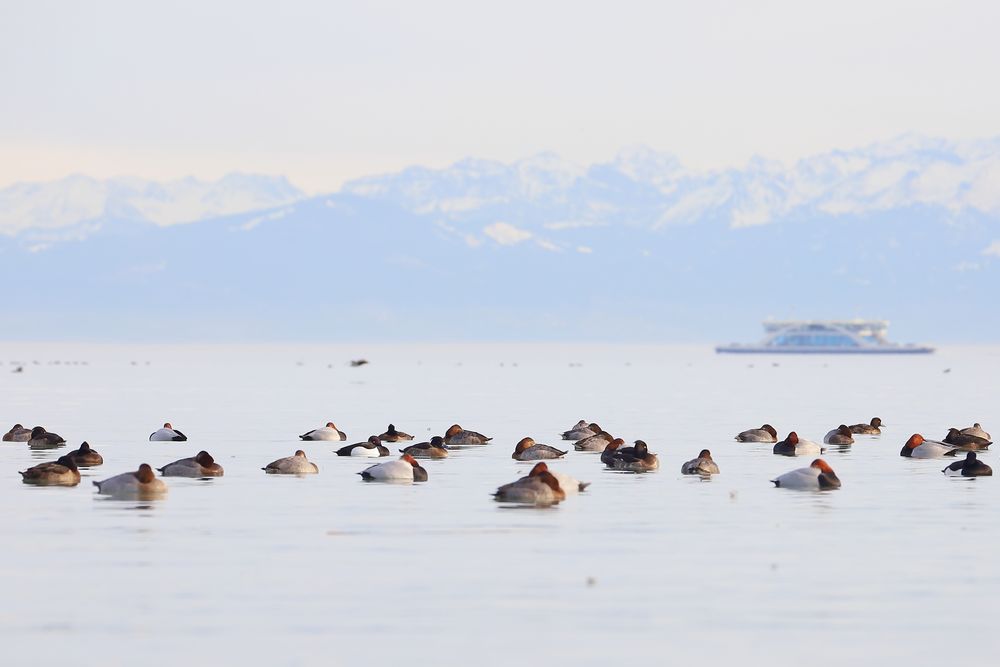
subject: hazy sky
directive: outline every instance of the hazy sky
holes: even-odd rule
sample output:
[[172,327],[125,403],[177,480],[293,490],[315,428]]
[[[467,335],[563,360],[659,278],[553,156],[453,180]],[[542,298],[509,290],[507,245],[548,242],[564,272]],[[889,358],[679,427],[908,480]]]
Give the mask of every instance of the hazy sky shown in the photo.
[[1000,2],[838,1],[823,4],[799,0],[656,2],[506,1],[493,3],[439,0],[370,2],[178,2],[55,2],[2,0],[0,12],[0,187],[14,181],[56,178],[66,174],[215,177],[232,170],[282,173],[310,191],[331,190],[348,178],[416,163],[440,165],[468,155],[509,160],[549,149],[583,162],[609,158],[622,147],[641,144],[678,154],[686,164],[698,167],[740,164],[754,153],[785,160],[833,148],[855,146],[910,131],[954,139],[1000,135],[999,38]]

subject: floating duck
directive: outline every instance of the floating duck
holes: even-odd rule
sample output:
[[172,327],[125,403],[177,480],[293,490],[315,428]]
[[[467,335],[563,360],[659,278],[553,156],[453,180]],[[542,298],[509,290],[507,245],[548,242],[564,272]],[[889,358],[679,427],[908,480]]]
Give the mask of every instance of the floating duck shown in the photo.
[[30,440],[32,430],[24,427],[20,424],[15,424],[7,433],[2,436],[2,441],[7,442],[26,442]]
[[151,441],[187,441],[187,436],[172,427],[171,423],[167,422],[163,426],[162,428],[150,434],[149,439]]
[[615,439],[609,432],[602,431],[597,434],[582,439],[573,444],[576,451],[602,451],[606,448],[607,444]]
[[771,481],[776,487],[797,490],[825,490],[841,488],[841,482],[830,466],[822,459],[815,459],[809,467],[797,469],[781,475]]
[[301,440],[308,441],[344,441],[347,437],[343,431],[338,430],[333,422],[327,422],[326,426],[308,432],[299,436]]
[[881,435],[882,420],[878,417],[873,417],[868,424],[854,424],[849,427],[850,431],[855,434],[876,435]]
[[830,431],[825,435],[824,440],[825,444],[844,445],[849,445],[854,443],[852,432],[849,426],[842,424],[836,428]]
[[759,428],[746,430],[734,436],[736,440],[742,442],[765,442],[772,443],[777,442],[777,432],[775,428],[769,424],[764,424]]
[[62,456],[55,462],[43,463],[29,468],[21,474],[23,483],[42,486],[54,485],[65,486],[76,486],[80,481],[81,477],[77,466],[69,456]]
[[659,465],[658,457],[654,454],[649,452],[647,444],[641,440],[636,440],[633,448],[619,448],[613,452],[610,462],[605,462],[607,466],[613,469],[634,472],[645,472],[658,469]]
[[921,434],[914,434],[906,441],[899,455],[904,457],[925,459],[926,458],[939,458],[947,456],[955,456],[958,449],[954,446],[943,442],[924,439]]
[[358,443],[342,447],[336,451],[337,456],[370,457],[379,457],[388,456],[391,454],[389,449],[381,444],[379,437],[375,436],[371,436],[366,442]]
[[967,454],[965,459],[959,460],[952,463],[941,471],[946,475],[953,476],[973,477],[980,476],[992,476],[992,470],[990,466],[978,460],[976,452],[970,451]]
[[403,482],[412,481],[422,482],[428,479],[427,472],[414,457],[408,454],[403,454],[399,459],[373,465],[358,474],[366,481]]
[[580,420],[574,427],[566,431],[561,434],[562,439],[578,441],[597,434],[603,430],[598,424],[585,422],[584,420]]
[[194,457],[181,459],[168,464],[158,469],[163,476],[194,477],[198,478],[202,477],[223,476],[224,470],[208,452],[201,451]]
[[415,436],[399,431],[397,431],[393,424],[390,424],[385,432],[379,436],[380,441],[394,443],[401,441],[413,440]]
[[514,482],[499,487],[493,495],[496,501],[544,506],[555,504],[565,499],[566,493],[561,487],[557,478],[545,469],[536,475],[522,478]]
[[261,470],[271,474],[314,474],[319,472],[318,466],[307,459],[305,452],[301,450],[297,450],[293,456],[279,459],[270,463]]
[[476,445],[489,443],[488,442],[493,439],[476,432],[464,430],[457,424],[453,424],[446,432],[444,436],[444,440],[447,445]]
[[519,461],[526,461],[544,459],[554,459],[563,457],[568,452],[543,444],[537,444],[531,437],[526,437],[518,442],[512,455],[512,458]]
[[103,457],[86,442],[82,443],[78,449],[64,455],[72,459],[77,466],[84,467],[95,467],[103,464]]
[[714,461],[708,449],[703,449],[696,458],[684,463],[681,468],[681,473],[691,475],[710,475],[719,473],[719,467]]
[[785,440],[776,443],[773,449],[773,454],[788,456],[797,456],[821,454],[825,452],[825,448],[812,441],[799,438],[796,432],[792,431],[788,435]]
[[400,450],[401,453],[408,454],[417,459],[440,459],[448,457],[448,451],[443,439],[441,436],[435,436],[428,442],[417,443]]
[[137,471],[120,474],[101,481],[92,482],[97,488],[99,494],[123,497],[148,497],[160,495],[167,492],[168,488],[164,482],[156,477],[151,467],[145,463],[140,465]]

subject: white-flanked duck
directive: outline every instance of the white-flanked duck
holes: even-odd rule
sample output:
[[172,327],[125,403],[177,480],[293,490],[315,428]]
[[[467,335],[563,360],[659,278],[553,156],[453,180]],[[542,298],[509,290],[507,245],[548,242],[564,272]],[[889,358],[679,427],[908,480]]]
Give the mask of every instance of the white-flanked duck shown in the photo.
[[76,486],[80,481],[81,477],[77,466],[69,456],[62,456],[55,462],[48,462],[37,465],[19,473],[22,477],[22,482],[27,484],[40,485]]
[[366,442],[356,443],[341,448],[336,451],[337,456],[367,457],[372,458],[379,457],[390,456],[391,452],[388,448],[381,444],[379,437],[375,436],[371,436]]
[[95,467],[103,464],[103,457],[95,450],[90,447],[89,443],[84,441],[78,449],[64,455],[73,460],[76,465],[80,467]]
[[992,476],[992,470],[990,466],[978,460],[976,452],[969,451],[964,459],[956,461],[952,463],[941,471],[946,475],[953,476],[973,477],[980,476]]
[[947,456],[955,456],[958,450],[955,446],[939,441],[927,440],[920,434],[913,434],[905,443],[900,453],[900,456],[912,458],[939,458]]
[[830,431],[824,436],[824,443],[836,445],[849,445],[854,443],[854,440],[851,429],[847,425],[841,424],[837,428]]
[[358,474],[366,481],[403,482],[422,482],[428,479],[427,472],[414,457],[408,454],[403,454],[400,458],[395,460],[373,465]]
[[155,476],[152,467],[145,463],[140,465],[137,471],[120,474],[101,481],[93,481],[100,494],[122,497],[148,497],[160,495],[167,492],[168,488],[166,484]]
[[512,459],[520,461],[526,461],[546,459],[555,459],[563,457],[568,452],[546,445],[536,443],[531,437],[525,437],[518,442],[512,455]]
[[200,451],[196,456],[175,461],[158,469],[163,476],[193,477],[195,478],[217,476],[223,476],[224,470],[222,466],[215,462],[214,458],[206,451]]
[[734,436],[736,440],[742,442],[763,442],[772,443],[777,442],[777,432],[775,428],[769,424],[764,424],[759,428],[746,430]]
[[24,427],[18,423],[13,426],[7,433],[2,436],[2,441],[7,442],[26,442],[30,440],[31,436],[31,430]]
[[66,443],[65,439],[57,434],[49,432],[42,426],[35,426],[30,433],[30,438],[27,442],[29,447],[39,449],[52,448],[64,446]]
[[161,428],[149,435],[149,441],[173,441],[178,442],[183,441],[187,441],[187,436],[172,427],[171,423],[167,422]]
[[809,467],[797,469],[781,475],[771,481],[776,487],[797,490],[810,490],[814,491],[836,489],[841,487],[841,482],[830,466],[822,459],[815,459]]
[[684,463],[681,468],[681,473],[691,475],[710,475],[719,473],[719,467],[714,461],[708,449],[703,449],[696,458]]
[[428,442],[423,442],[410,445],[398,451],[404,454],[408,454],[419,459],[441,459],[449,457],[447,447],[444,443],[444,439],[440,436],[435,436]]
[[566,431],[561,434],[562,439],[578,441],[597,434],[603,430],[598,424],[585,422],[584,420],[580,420],[574,427]]
[[971,427],[967,427],[960,430],[964,434],[979,437],[992,442],[992,438],[990,434],[983,429],[981,425],[977,422]]
[[851,425],[849,428],[853,434],[876,435],[881,435],[882,420],[878,417],[873,417],[867,425],[862,423]]
[[560,487],[566,495],[574,495],[585,490],[591,484],[587,482],[580,482],[568,474],[554,471],[549,468],[546,463],[541,462],[536,464],[529,473],[528,477],[538,476],[543,472],[549,472],[556,478],[559,483]]
[[499,487],[493,495],[498,502],[505,502],[545,506],[555,504],[565,499],[566,493],[562,488],[557,478],[546,469],[513,482]]
[[487,444],[492,438],[476,432],[465,430],[459,424],[454,424],[448,428],[444,436],[445,445],[474,445]]
[[381,441],[385,442],[396,443],[396,442],[413,440],[414,436],[401,431],[398,431],[393,424],[389,424],[387,430],[382,434],[378,436]]
[[305,452],[301,450],[297,450],[293,456],[282,458],[274,461],[261,469],[270,474],[314,474],[319,472],[318,466],[307,459]]
[[776,443],[772,450],[775,455],[794,456],[815,455],[824,453],[826,450],[818,444],[812,441],[800,438],[795,431],[791,431],[784,441]]
[[614,437],[609,433],[605,431],[601,431],[600,433],[584,438],[573,444],[576,451],[592,451],[597,452],[602,451],[606,448],[607,444],[613,441]]
[[347,439],[345,432],[339,430],[333,422],[328,422],[325,426],[308,432],[299,436],[301,440],[308,441],[343,441]]
[[983,450],[988,448],[993,443],[987,439],[974,435],[964,433],[955,428],[950,428],[947,435],[943,440],[945,443],[950,444],[965,450]]
[[615,470],[634,472],[646,472],[658,469],[659,465],[658,457],[649,451],[646,442],[637,439],[633,447],[615,449],[610,458],[610,462],[606,462],[607,466]]

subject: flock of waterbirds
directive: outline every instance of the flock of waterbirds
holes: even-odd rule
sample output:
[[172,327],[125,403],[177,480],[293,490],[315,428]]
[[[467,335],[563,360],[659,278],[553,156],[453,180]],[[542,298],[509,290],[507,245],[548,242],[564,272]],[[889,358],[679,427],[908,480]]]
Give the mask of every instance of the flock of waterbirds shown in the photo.
[[[551,469],[545,461],[564,458],[570,451],[538,443],[528,436],[516,443],[511,457],[518,461],[539,461],[525,477],[499,487],[493,495],[497,501],[544,506],[556,504],[568,496],[585,490],[588,484]],[[444,459],[463,448],[489,445],[492,438],[454,424],[440,436],[400,448],[401,457],[369,466],[358,473],[364,481],[408,483],[429,481],[427,470],[420,464],[419,459]],[[152,466],[143,462],[138,469],[93,482],[99,493],[120,498],[150,498],[164,495],[168,488],[162,477],[222,477],[224,470],[207,451],[199,451],[195,456],[175,460],[157,469],[161,477],[157,477]],[[899,455],[912,458],[956,458],[941,471],[947,475],[974,477],[993,475],[990,467],[978,459],[976,452],[987,450],[993,439],[977,422],[969,428],[950,428],[943,440],[930,440],[914,433],[904,444]],[[562,440],[573,441],[573,451],[599,454],[601,463],[612,470],[628,473],[646,473],[659,469],[659,458],[642,439],[630,446],[595,423],[582,420],[561,434]],[[104,458],[85,441],[78,448],[51,462],[42,463],[20,472],[23,483],[48,486],[76,486],[81,480],[79,469],[104,465]],[[773,454],[787,456],[810,456],[823,454],[827,448],[792,431],[780,442],[777,431],[770,423],[736,434],[737,442],[773,444]],[[840,488],[841,481],[828,463],[818,457],[807,467],[792,470],[771,480],[778,488],[823,491]],[[335,450],[338,456],[369,458],[390,458],[394,456],[385,443],[407,443],[415,438],[390,424],[385,432]],[[33,449],[53,449],[67,446],[66,439],[39,426],[29,429],[17,423],[2,438],[4,442],[23,442]],[[876,416],[868,423],[838,426],[825,434],[822,444],[840,448],[852,446],[855,436],[881,437],[882,420]],[[319,473],[319,469],[300,448],[293,455],[272,461],[262,468],[265,473],[303,475]],[[697,457],[681,464],[682,474],[709,476],[721,471],[709,450],[703,448]],[[348,436],[331,421],[298,437],[303,441],[346,441]],[[148,436],[150,441],[186,442],[188,437],[168,423]]]

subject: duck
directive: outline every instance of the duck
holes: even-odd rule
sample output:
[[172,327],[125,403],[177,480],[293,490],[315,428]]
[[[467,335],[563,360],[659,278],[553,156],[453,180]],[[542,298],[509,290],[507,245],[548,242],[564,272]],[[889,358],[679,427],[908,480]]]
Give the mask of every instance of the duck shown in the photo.
[[222,466],[215,462],[214,458],[207,451],[201,451],[194,457],[181,459],[168,464],[158,469],[163,476],[196,477],[203,477],[224,476],[224,470]]
[[13,426],[9,431],[2,436],[2,441],[7,442],[26,442],[30,440],[31,436],[31,430],[24,427],[18,423]]
[[370,457],[381,457],[390,455],[390,450],[382,444],[378,436],[372,436],[365,442],[357,443],[339,448],[336,452],[337,456]]
[[518,503],[545,506],[555,504],[565,499],[566,493],[562,488],[557,478],[546,469],[533,476],[530,475],[508,484],[499,487],[493,495],[498,502]]
[[796,469],[781,475],[771,481],[778,488],[782,488],[798,490],[822,490],[837,489],[841,487],[841,482],[831,467],[822,459],[817,458],[806,468]]
[[610,463],[606,463],[611,469],[635,472],[645,472],[658,469],[659,465],[658,457],[654,454],[649,452],[647,444],[641,440],[636,440],[633,448],[620,448],[616,450],[611,458]]
[[775,455],[794,456],[821,454],[825,452],[825,448],[812,441],[799,438],[796,432],[792,431],[788,435],[785,440],[776,443],[772,450]]
[[171,423],[168,422],[164,424],[162,428],[150,434],[149,441],[187,441],[187,436],[172,427]]
[[953,445],[965,450],[980,450],[987,449],[992,443],[987,439],[974,435],[963,433],[955,428],[950,428],[947,434],[943,440],[945,443]]
[[144,463],[139,466],[137,471],[120,474],[101,481],[94,481],[93,484],[97,487],[98,493],[115,496],[149,496],[160,495],[167,492],[168,488],[164,482],[156,477],[151,466]]
[[946,456],[955,456],[957,451],[955,446],[939,441],[927,440],[920,434],[913,434],[905,443],[899,455],[903,457],[927,459],[928,458],[938,458]]
[[625,453],[634,453],[634,447],[628,448],[624,447],[624,440],[620,438],[616,438],[607,444],[601,454],[601,462],[609,466],[620,449]]
[[29,468],[21,474],[23,483],[41,486],[45,485],[72,486],[79,484],[81,477],[76,464],[70,456],[62,456],[55,462],[47,462]]
[[604,430],[596,434],[586,437],[574,443],[574,450],[579,451],[603,451],[609,442],[613,441],[614,437],[609,433]]
[[51,448],[64,446],[66,442],[64,438],[54,433],[48,432],[43,426],[36,426],[31,430],[28,442],[29,447],[38,448]]
[[991,435],[983,429],[981,425],[977,422],[971,427],[960,429],[963,434],[979,437],[989,441],[993,441]]
[[103,457],[95,450],[90,447],[89,443],[84,441],[78,449],[67,453],[65,456],[72,459],[77,466],[86,467],[95,467],[103,464]]
[[850,427],[843,424],[830,431],[824,436],[824,443],[838,445],[849,445],[854,443],[854,439]]
[[763,442],[772,443],[777,442],[777,432],[775,428],[769,424],[764,423],[760,428],[746,430],[734,436],[736,440],[742,442]]
[[307,459],[305,452],[301,450],[297,450],[293,456],[283,458],[273,461],[261,469],[270,474],[315,474],[319,472],[318,466]]
[[568,474],[552,471],[543,461],[535,464],[527,477],[538,476],[543,472],[549,472],[556,478],[559,483],[560,487],[566,495],[572,495],[583,491],[591,484],[588,482],[580,482]]
[[992,476],[992,470],[990,466],[978,460],[976,452],[968,451],[965,459],[959,460],[952,463],[941,471],[946,475],[951,476],[973,477],[978,476]]
[[702,449],[697,458],[684,463],[681,468],[681,473],[689,475],[697,474],[698,475],[710,475],[719,473],[719,467],[714,461],[708,449]]
[[525,437],[518,442],[512,455],[512,459],[520,461],[527,461],[543,459],[554,459],[563,457],[568,452],[543,444],[537,444],[531,437]]
[[881,435],[882,420],[878,417],[873,417],[867,425],[862,423],[851,425],[849,428],[852,434]]
[[444,440],[447,445],[476,445],[488,443],[492,438],[473,431],[467,431],[457,424],[454,424],[448,428],[444,436]]
[[299,436],[301,440],[308,441],[343,441],[347,439],[346,434],[342,431],[338,430],[333,422],[328,422],[325,426],[308,432]]
[[414,444],[400,450],[400,453],[408,454],[415,458],[436,459],[447,458],[449,454],[443,439],[441,436],[435,436],[428,442],[423,442]]
[[414,457],[408,454],[403,454],[400,458],[395,460],[373,465],[358,473],[366,481],[385,481],[402,482],[409,481],[422,482],[428,479],[427,472]]
[[578,441],[597,434],[603,430],[598,424],[585,422],[584,420],[580,420],[575,426],[561,434],[562,439]]
[[397,431],[393,424],[389,424],[386,432],[378,436],[381,441],[393,443],[403,441],[413,440],[415,436],[399,431]]

